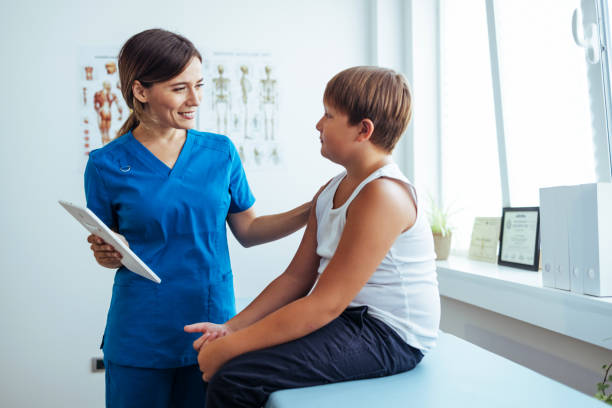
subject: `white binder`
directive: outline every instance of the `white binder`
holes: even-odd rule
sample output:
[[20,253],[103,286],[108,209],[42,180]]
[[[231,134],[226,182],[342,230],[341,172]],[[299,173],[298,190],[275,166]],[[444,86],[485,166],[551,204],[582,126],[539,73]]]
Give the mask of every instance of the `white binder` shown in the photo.
[[570,187],[568,197],[568,228],[570,271],[570,290],[580,294],[584,293],[584,288],[583,283],[586,265],[590,249],[588,240],[584,238],[588,235],[587,223],[585,221],[585,215],[588,210],[585,200],[585,192],[581,185]]
[[555,207],[557,216],[556,227],[556,234],[555,239],[556,243],[554,247],[555,253],[555,288],[570,291],[570,266],[568,225],[569,207],[569,201],[571,198],[571,192],[572,188],[567,186],[555,187]]
[[601,296],[612,296],[612,183],[594,183],[592,184],[585,184],[581,186],[582,190],[583,212],[582,218],[584,223],[585,258],[583,268],[583,292],[590,295]]
[[580,185],[544,188],[540,189],[541,240],[543,263],[543,285],[571,291],[577,293],[598,296],[612,296],[612,183],[592,183]]
[[543,286],[555,288],[555,262],[554,258],[555,252],[554,248],[555,244],[555,227],[557,216],[555,208],[555,187],[549,188],[540,188],[540,235],[542,266],[542,276]]
[[540,188],[540,225],[543,272],[543,286],[552,287],[565,290],[570,290],[569,260],[568,247],[568,206],[567,199],[569,194],[570,188],[565,186]]

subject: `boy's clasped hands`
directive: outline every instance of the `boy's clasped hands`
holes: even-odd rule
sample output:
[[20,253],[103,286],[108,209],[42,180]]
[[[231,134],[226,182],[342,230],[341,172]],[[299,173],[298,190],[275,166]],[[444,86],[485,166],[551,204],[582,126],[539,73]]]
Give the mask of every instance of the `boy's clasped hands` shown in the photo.
[[209,381],[219,368],[233,357],[228,352],[228,348],[214,341],[234,332],[228,324],[218,324],[207,322],[202,322],[184,326],[184,331],[191,333],[203,333],[200,337],[194,341],[193,346],[198,353],[198,361],[201,372],[202,370],[204,380]]

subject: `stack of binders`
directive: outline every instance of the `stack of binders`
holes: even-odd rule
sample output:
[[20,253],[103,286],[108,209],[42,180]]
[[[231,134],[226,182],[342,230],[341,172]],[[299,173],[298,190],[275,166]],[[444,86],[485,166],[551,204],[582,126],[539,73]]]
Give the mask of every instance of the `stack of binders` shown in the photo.
[[543,274],[543,285],[546,286],[594,296],[612,296],[612,183],[595,183],[573,186],[565,186],[540,188],[540,228]]

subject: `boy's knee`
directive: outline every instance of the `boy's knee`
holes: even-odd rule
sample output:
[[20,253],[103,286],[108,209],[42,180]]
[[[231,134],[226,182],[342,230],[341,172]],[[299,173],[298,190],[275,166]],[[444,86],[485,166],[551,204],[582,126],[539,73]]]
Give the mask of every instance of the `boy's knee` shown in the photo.
[[256,406],[256,402],[259,398],[258,393],[253,390],[248,384],[242,371],[226,364],[209,380],[207,391],[207,408],[224,407],[247,407]]
[[232,395],[231,391],[227,377],[223,375],[221,369],[209,380],[207,388],[206,399],[206,406],[210,408],[211,407],[221,407],[228,403],[226,400],[228,395]]
[[216,393],[228,389],[232,387],[232,384],[236,381],[231,381],[230,378],[232,377],[231,373],[227,373],[223,368],[216,372],[213,377],[209,380],[207,390],[207,394]]
[[243,379],[244,370],[242,369],[240,364],[235,361],[230,361],[220,368],[213,376],[208,383],[207,393],[210,395],[212,393],[216,395],[222,394],[227,395],[231,395],[238,390],[243,388],[245,386]]

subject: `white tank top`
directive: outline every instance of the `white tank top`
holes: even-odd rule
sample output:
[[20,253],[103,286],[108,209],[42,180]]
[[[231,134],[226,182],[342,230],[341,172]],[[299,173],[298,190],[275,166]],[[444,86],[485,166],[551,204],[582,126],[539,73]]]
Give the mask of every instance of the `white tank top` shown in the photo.
[[322,274],[334,254],[345,226],[347,209],[352,201],[366,184],[380,177],[392,178],[405,183],[417,207],[417,216],[414,225],[398,237],[370,279],[352,301],[348,307],[368,305],[368,314],[384,322],[397,332],[408,344],[425,352],[434,347],[438,334],[440,315],[440,304],[432,233],[426,218],[418,205],[416,190],[399,169],[395,163],[390,163],[377,170],[360,183],[343,205],[333,210],[333,198],[340,182],[346,175],[345,171],[333,178],[319,196],[316,205],[317,229],[317,254],[321,257],[318,273]]

